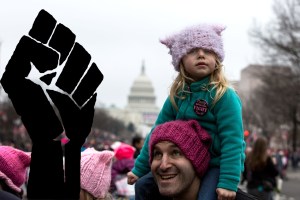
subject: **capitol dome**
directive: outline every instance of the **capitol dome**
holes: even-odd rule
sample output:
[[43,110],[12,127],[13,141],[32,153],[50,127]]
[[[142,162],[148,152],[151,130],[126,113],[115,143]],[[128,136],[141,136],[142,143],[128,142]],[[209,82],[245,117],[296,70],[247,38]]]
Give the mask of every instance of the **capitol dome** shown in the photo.
[[142,64],[141,71],[140,75],[134,80],[129,92],[127,105],[124,109],[120,109],[115,107],[111,107],[107,110],[110,116],[120,120],[124,121],[127,125],[131,123],[136,127],[136,131],[140,133],[144,138],[149,133],[156,120],[160,110],[156,105],[156,98],[154,88],[150,79],[146,75],[144,61]]
[[143,119],[142,121],[146,124],[154,124],[155,121],[159,112],[159,108],[156,105],[156,98],[152,84],[151,80],[146,76],[145,71],[145,66],[143,61],[141,69],[141,73],[134,81],[132,86],[130,90],[130,94],[128,96],[128,103],[126,107],[126,110],[134,112],[137,112],[141,114]]

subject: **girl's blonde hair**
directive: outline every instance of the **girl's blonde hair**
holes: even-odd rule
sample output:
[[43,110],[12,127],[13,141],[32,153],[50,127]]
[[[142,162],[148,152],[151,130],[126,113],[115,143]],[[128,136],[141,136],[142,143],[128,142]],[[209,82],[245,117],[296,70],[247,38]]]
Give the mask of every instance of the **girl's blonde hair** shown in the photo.
[[[206,89],[210,92],[209,88],[216,89],[216,93],[213,99],[213,107],[217,102],[224,94],[229,86],[229,83],[224,74],[223,67],[223,65],[217,56],[215,56],[216,61],[216,65],[215,70],[211,73],[210,77],[210,81],[209,84]],[[188,76],[185,70],[182,61],[179,66],[179,72],[177,76],[171,86],[170,93],[170,98],[172,105],[176,108],[174,109],[178,110],[178,106],[176,105],[175,98],[183,99],[186,97],[184,94],[180,94],[181,91],[184,91],[185,86],[190,83],[194,82],[194,80]]]

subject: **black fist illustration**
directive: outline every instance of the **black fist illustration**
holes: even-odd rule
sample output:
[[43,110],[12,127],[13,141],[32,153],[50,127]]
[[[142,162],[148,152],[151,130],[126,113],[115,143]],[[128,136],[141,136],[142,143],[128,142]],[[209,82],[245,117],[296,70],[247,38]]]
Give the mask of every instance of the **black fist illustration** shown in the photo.
[[[33,143],[32,149],[30,170],[27,193],[29,199],[79,199],[80,185],[80,150],[86,138],[90,132],[93,121],[95,104],[97,95],[96,90],[103,80],[103,75],[95,63],[91,63],[91,56],[79,43],[75,42],[76,37],[74,33],[61,23],[57,23],[53,16],[44,10],[41,10],[35,20],[28,36],[23,36],[18,43],[14,52],[5,69],[5,71],[1,79],[1,84],[11,100],[16,111],[21,118]],[[63,163],[63,151],[59,140],[56,139],[64,132],[70,140],[65,146],[65,163]]]
[[[79,43],[75,42],[76,35],[69,29],[62,24],[57,24],[55,19],[48,13],[44,10],[41,10],[36,18],[28,36],[23,36],[20,40],[6,68],[2,78],[1,83],[4,89],[13,103],[16,111],[21,117],[24,124],[33,142],[36,140],[40,141],[45,140],[52,140],[61,134],[65,130],[67,137],[71,140],[78,140],[78,142],[83,142],[89,132],[92,124],[94,113],[94,106],[96,99],[96,93],[94,94],[97,88],[103,80],[103,75],[94,62],[90,65],[91,57],[88,53]],[[28,74],[36,68],[40,76],[41,84],[40,86],[28,78]],[[50,98],[59,111],[64,126],[62,126],[48,98]],[[57,88],[57,91],[46,88],[52,86]],[[61,67],[63,68],[60,74],[57,73]]]

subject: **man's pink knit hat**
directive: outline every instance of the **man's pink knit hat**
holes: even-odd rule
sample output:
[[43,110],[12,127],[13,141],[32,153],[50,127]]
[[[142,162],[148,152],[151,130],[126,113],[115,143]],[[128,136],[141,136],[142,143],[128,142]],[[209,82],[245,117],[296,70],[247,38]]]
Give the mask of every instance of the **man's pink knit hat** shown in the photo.
[[26,177],[27,167],[29,167],[31,159],[30,155],[31,154],[9,146],[0,146],[0,179],[4,180],[7,186],[18,193],[22,192],[20,187],[25,183]]
[[190,120],[186,121],[180,120],[174,120],[176,121],[171,121],[157,126],[153,131],[150,140],[149,144],[150,152],[150,164],[153,159],[153,155],[154,145],[162,141],[168,141],[173,143],[179,147],[188,160],[189,159],[193,166],[199,177],[203,176],[208,168],[210,159],[210,155],[209,150],[211,143],[211,138],[209,134],[202,128],[196,120]]
[[224,26],[218,25],[200,24],[200,25],[189,27],[183,30],[176,34],[174,34],[164,39],[160,40],[161,43],[165,45],[170,49],[169,53],[172,57],[172,63],[176,71],[179,71],[179,65],[182,58],[185,55],[191,50],[195,48],[200,48],[212,51],[217,55],[221,62],[224,60],[224,55],[223,42],[221,37],[221,33],[225,28]]
[[111,179],[111,171],[112,159],[115,154],[111,151],[106,150],[102,151],[98,151],[93,148],[89,148],[81,153],[81,188],[88,192],[96,198],[105,198],[108,193],[110,187]]

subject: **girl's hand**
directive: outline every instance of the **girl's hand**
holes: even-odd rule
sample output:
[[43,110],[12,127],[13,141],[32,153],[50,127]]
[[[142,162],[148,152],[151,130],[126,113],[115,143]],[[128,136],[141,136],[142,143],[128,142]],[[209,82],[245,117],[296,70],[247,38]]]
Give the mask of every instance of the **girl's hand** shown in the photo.
[[236,192],[229,190],[221,188],[217,188],[216,191],[218,195],[218,200],[235,200],[236,194]]
[[140,178],[134,174],[130,171],[130,172],[127,173],[127,178],[128,180],[127,179],[128,184],[132,185]]

